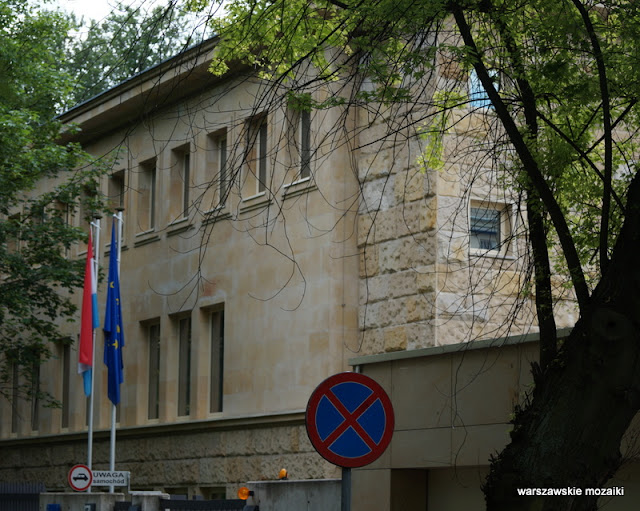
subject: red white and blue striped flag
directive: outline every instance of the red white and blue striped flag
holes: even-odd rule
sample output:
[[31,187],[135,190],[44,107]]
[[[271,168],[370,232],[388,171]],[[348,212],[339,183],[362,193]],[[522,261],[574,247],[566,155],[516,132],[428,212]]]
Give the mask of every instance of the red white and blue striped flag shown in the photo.
[[91,233],[89,233],[85,271],[81,317],[81,326],[79,348],[79,357],[78,372],[83,375],[84,387],[84,392],[87,397],[91,394],[91,379],[93,360],[93,352],[94,348],[93,335],[94,329],[99,327],[98,307],[97,298],[97,281],[95,271]]

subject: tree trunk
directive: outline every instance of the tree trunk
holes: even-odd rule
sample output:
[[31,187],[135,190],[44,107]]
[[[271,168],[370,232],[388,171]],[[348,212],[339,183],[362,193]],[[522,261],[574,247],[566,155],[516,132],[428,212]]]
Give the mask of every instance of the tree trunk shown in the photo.
[[587,310],[582,310],[580,319],[566,342],[535,388],[530,404],[516,414],[510,443],[492,463],[490,474],[484,489],[488,511],[569,511],[596,510],[596,498],[581,496],[518,496],[517,488],[600,488],[614,473],[621,463],[620,442],[640,406],[640,267],[636,262],[640,251],[640,178],[636,175],[629,190],[625,223],[613,252],[609,267],[591,296]]

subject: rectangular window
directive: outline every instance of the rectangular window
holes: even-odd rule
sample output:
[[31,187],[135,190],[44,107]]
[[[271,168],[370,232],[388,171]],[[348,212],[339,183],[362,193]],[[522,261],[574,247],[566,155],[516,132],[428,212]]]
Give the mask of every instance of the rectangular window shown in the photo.
[[[109,210],[115,213],[118,209],[124,207],[125,186],[125,175],[124,170],[122,170],[112,174],[109,179],[108,184],[108,198],[107,196]],[[113,216],[108,214],[107,228],[106,232],[110,236],[113,220]]]
[[186,416],[190,414],[190,397],[191,391],[190,387],[191,381],[191,317],[184,317],[178,321],[179,352],[178,391],[178,416]]
[[223,206],[227,200],[229,188],[229,179],[227,165],[227,135],[226,128],[209,135],[207,143],[207,168],[202,183],[201,187],[204,191],[203,198],[203,206],[205,211],[210,211]]
[[124,207],[125,181],[124,169],[119,171],[115,172],[110,176],[108,184],[108,200],[110,208],[115,210],[118,207]]
[[508,248],[505,242],[510,230],[509,226],[508,207],[470,207],[470,248],[483,251],[506,252]]
[[294,144],[293,155],[293,162],[298,170],[298,179],[305,179],[311,175],[311,113],[307,109],[302,111],[294,111],[291,116],[292,120],[293,134],[292,139]]
[[21,246],[22,222],[22,218],[20,214],[14,214],[9,217],[4,226],[6,230],[7,248],[7,252],[10,254],[19,253]]
[[246,174],[244,180],[243,189],[247,195],[252,196],[264,192],[267,187],[268,171],[267,150],[268,130],[267,115],[263,114],[253,118],[248,122],[247,131]]
[[[493,106],[491,101],[474,68],[469,72],[469,95],[471,108],[492,108]],[[495,89],[498,90],[497,81],[498,74],[496,70],[488,70],[489,75],[491,78]]]
[[31,427],[32,431],[39,431],[40,391],[40,360],[34,360],[31,372]]
[[210,340],[211,344],[210,375],[210,413],[222,412],[223,402],[224,346],[224,309],[211,312],[210,319]]
[[[72,217],[69,204],[60,200],[54,200],[52,204],[47,208],[50,221],[56,223],[61,226],[72,226]],[[68,258],[70,254],[70,247],[63,247],[60,252],[63,257]]]
[[218,137],[216,143],[217,148],[218,172],[218,177],[219,181],[218,185],[219,193],[219,204],[222,205],[226,202],[228,190],[228,181],[229,179],[227,173],[227,139],[226,133]]
[[139,168],[138,187],[138,209],[137,214],[138,232],[144,232],[155,229],[156,201],[156,161],[154,159],[140,164]]
[[262,192],[266,189],[267,179],[267,126],[266,115],[260,124],[258,137],[259,143],[259,148],[257,153],[258,163],[258,192]]
[[71,348],[69,343],[64,343],[62,346],[62,394],[61,427],[64,428],[69,428],[70,410],[70,374],[71,352]]
[[147,330],[149,347],[148,370],[148,419],[159,419],[160,385],[160,324],[156,323],[148,325]]
[[81,192],[80,203],[80,220],[79,218],[80,225],[87,233],[89,229],[89,224],[93,219],[96,212],[92,208],[96,200],[97,191],[93,188],[89,186],[84,186]]
[[18,424],[19,416],[18,418],[19,382],[19,368],[18,364],[14,363],[11,367],[12,375],[12,395],[11,404],[12,408],[11,427],[11,433],[17,433],[18,429]]
[[183,184],[182,199],[182,216],[186,218],[189,214],[190,174],[191,171],[190,166],[190,152],[185,152],[182,156],[182,180]]
[[46,207],[44,212],[47,219],[53,221],[57,222],[63,225],[70,225],[69,207],[67,203],[60,200],[55,200],[47,207]]
[[170,210],[169,212],[170,222],[180,220],[189,216],[191,185],[192,177],[192,166],[193,164],[190,151],[189,144],[173,149],[171,166],[169,176],[169,204]]
[[311,171],[311,113],[308,109],[302,111],[299,107],[289,106],[286,113],[288,125],[288,131],[287,136],[288,140],[289,164],[291,168],[295,173],[295,181],[310,177]]
[[311,158],[311,112],[306,110],[300,113],[300,178],[306,178],[310,176]]
[[[84,186],[81,192],[79,210],[78,226],[88,235],[90,228],[90,224],[93,220],[95,215],[97,212],[92,209],[96,199],[97,191],[93,188],[89,186]],[[78,242],[78,252],[86,252],[87,248],[87,244],[84,242]]]

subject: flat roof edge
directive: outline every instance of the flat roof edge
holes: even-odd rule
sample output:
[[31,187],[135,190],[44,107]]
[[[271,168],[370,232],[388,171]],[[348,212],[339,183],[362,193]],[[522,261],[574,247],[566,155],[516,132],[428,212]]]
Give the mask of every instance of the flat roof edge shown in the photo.
[[98,105],[102,104],[113,98],[123,94],[147,81],[150,81],[191,60],[195,60],[202,55],[204,55],[213,50],[219,39],[219,36],[213,36],[191,46],[176,54],[152,66],[141,71],[119,83],[114,85],[92,97],[70,107],[55,117],[65,123],[71,122],[81,114],[94,108]]
[[[463,351],[493,348],[499,348],[505,346],[539,342],[539,332],[532,333],[503,337],[486,339],[446,345],[423,348],[412,350],[399,351],[355,357],[348,360],[349,365],[354,367],[364,365],[388,362],[396,360],[409,359],[463,352]],[[571,333],[572,327],[558,329],[558,338],[566,338]]]

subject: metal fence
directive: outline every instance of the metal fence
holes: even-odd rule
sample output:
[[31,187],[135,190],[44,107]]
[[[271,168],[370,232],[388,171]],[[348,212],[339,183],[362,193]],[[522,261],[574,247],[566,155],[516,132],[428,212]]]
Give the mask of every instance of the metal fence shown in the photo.
[[238,499],[226,499],[224,500],[160,500],[160,509],[167,511],[191,510],[200,511],[230,511],[243,510],[246,504],[246,501]]
[[[232,511],[243,510],[247,501],[237,499],[215,500],[171,500],[161,499],[159,502],[159,511]],[[116,502],[114,511],[129,511],[132,507],[132,502]]]
[[43,483],[21,482],[0,482],[0,510],[5,511],[39,511],[39,494],[47,490]]

